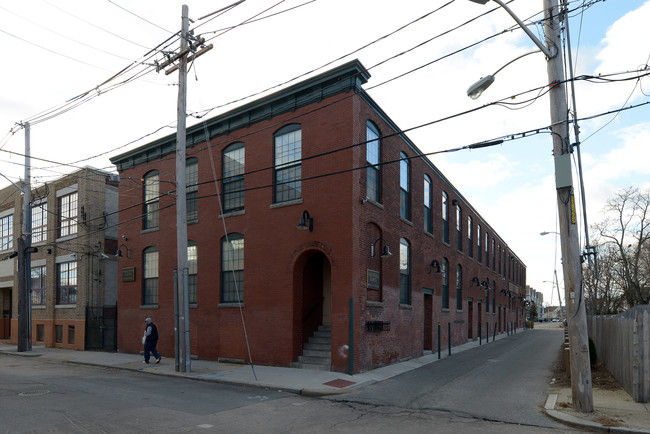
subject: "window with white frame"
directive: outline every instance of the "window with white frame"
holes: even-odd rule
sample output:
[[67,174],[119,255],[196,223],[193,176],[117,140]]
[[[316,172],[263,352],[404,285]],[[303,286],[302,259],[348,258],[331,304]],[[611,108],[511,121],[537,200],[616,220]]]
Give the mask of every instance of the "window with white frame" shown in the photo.
[[196,222],[198,219],[198,158],[193,157],[186,159],[186,216],[188,222]]
[[400,151],[400,217],[407,220],[411,220],[410,199],[410,163],[406,154]]
[[32,243],[42,242],[47,240],[47,202],[42,203],[32,207]]
[[11,214],[0,218],[0,250],[8,250],[13,248],[13,214]]
[[468,251],[468,255],[471,259],[473,256],[473,220],[471,216],[468,216],[467,221],[467,233]]
[[447,193],[443,191],[442,194],[442,216],[443,242],[449,244],[449,212],[448,197]]
[[154,305],[158,304],[159,267],[159,250],[155,247],[149,247],[143,251],[143,276],[142,299],[142,305]]
[[380,137],[379,131],[375,124],[370,121],[367,121],[366,126],[366,159],[367,163],[366,176],[366,180],[367,198],[379,203],[381,202],[381,168],[380,164],[381,160],[381,150],[379,137]]
[[155,170],[148,173],[144,176],[144,182],[143,186],[144,192],[143,227],[143,229],[154,229],[159,227],[159,203],[160,189],[159,185],[160,181],[158,170]]
[[77,298],[77,261],[61,262],[57,264],[57,277],[56,300],[56,304],[61,305],[76,304]]
[[244,184],[245,162],[245,147],[244,143],[238,142],[230,145],[224,149],[222,163],[223,190],[222,203],[224,213],[239,211],[244,210]]
[[222,256],[221,287],[221,303],[234,303],[243,302],[244,280],[244,237],[242,234],[234,233],[222,238],[222,247],[221,252]]
[[198,247],[196,241],[189,240],[188,243],[187,253],[188,265],[188,284],[189,304],[197,304],[197,288],[198,280],[197,282],[198,262]]
[[447,258],[443,258],[441,270],[442,285],[442,309],[449,309],[449,263]]
[[410,244],[407,239],[402,238],[400,242],[400,304],[407,305],[411,305],[410,270]]
[[32,305],[46,305],[46,266],[36,266],[31,268],[31,279]]
[[432,234],[433,230],[432,198],[432,185],[431,178],[425,174],[424,177],[424,184],[423,188],[424,196],[424,228],[425,232]]
[[78,192],[75,192],[58,197],[59,213],[59,237],[64,237],[74,235],[77,233],[78,200]]
[[301,127],[298,123],[281,128],[274,136],[274,203],[278,203],[300,199],[301,197],[301,180],[302,174],[301,170],[302,148],[302,140]]

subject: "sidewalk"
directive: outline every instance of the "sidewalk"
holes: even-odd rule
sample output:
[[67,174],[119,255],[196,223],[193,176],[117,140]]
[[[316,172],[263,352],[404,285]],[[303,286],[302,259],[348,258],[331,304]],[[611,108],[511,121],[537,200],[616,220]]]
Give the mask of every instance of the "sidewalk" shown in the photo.
[[[264,366],[255,366],[198,360],[191,360],[191,373],[176,372],[173,359],[163,358],[160,364],[143,364],[141,355],[131,354],[68,350],[55,348],[35,347],[29,352],[17,352],[17,346],[0,343],[0,354],[17,357],[41,357],[66,363],[81,364],[128,370],[157,375],[184,377],[189,379],[264,388],[311,396],[342,394],[359,387],[385,380],[439,360],[437,352],[363,373],[352,375],[335,372]],[[650,403],[635,403],[626,392],[618,393],[597,389],[593,391],[595,412],[590,414],[577,413],[570,408],[571,388],[566,388],[549,395],[544,411],[550,417],[566,424],[593,430],[601,430],[609,432],[631,432],[650,433]],[[474,341],[452,348],[452,355],[479,347],[479,341]],[[442,349],[441,359],[448,357],[448,349]],[[509,335],[501,334],[496,339],[507,339]],[[605,426],[613,423],[619,426]],[[521,328],[517,333],[526,332]]]

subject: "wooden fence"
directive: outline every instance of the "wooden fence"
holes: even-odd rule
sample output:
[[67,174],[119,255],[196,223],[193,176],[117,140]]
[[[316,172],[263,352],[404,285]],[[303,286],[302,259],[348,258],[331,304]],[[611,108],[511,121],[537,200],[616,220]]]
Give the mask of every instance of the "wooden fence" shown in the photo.
[[636,307],[618,315],[604,316],[590,316],[587,321],[589,336],[594,342],[598,357],[607,369],[633,398],[636,402],[650,402],[650,305],[636,306]]

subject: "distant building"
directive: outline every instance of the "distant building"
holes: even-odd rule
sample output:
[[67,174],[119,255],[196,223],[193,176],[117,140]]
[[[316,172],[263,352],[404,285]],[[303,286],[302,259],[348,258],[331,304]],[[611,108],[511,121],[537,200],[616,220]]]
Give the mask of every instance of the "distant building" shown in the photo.
[[[33,344],[82,350],[88,347],[114,349],[115,345],[110,342],[111,328],[99,323],[104,319],[104,307],[112,306],[111,316],[115,322],[115,305],[117,301],[117,262],[114,256],[117,249],[117,234],[118,180],[116,176],[96,169],[85,168],[33,189],[31,193],[32,223],[31,244],[39,250],[31,255],[31,318]],[[18,343],[18,293],[17,258],[10,258],[17,248],[17,239],[22,235],[23,209],[23,195],[15,185],[0,190],[0,310],[2,314],[0,325],[0,339],[7,339],[12,343]]]
[[[450,341],[453,346],[524,325],[526,268],[520,258],[362,88],[370,73],[356,60],[187,128],[187,201],[191,354],[199,358],[250,361],[265,365],[318,367],[343,372],[360,372],[420,355]],[[138,334],[148,316],[157,323],[161,336],[158,348],[166,356],[174,355],[174,271],[176,267],[175,134],[111,158],[120,175],[120,231],[127,253],[119,262],[119,349],[133,354],[141,350]]]

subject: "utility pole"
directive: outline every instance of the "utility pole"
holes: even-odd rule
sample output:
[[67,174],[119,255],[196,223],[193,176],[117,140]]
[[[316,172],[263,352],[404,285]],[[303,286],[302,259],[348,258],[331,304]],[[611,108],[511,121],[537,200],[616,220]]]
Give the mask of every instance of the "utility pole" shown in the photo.
[[559,54],[561,45],[561,18],[557,0],[544,0],[545,34],[549,48],[557,54],[548,60],[547,65],[549,85],[551,124],[555,165],[556,187],[565,291],[565,298],[569,336],[571,381],[572,387],[572,401],[574,410],[585,413],[593,411],[593,400],[587,326],[582,277],[581,260],[572,176],[571,153],[572,151],[569,138],[569,124],[562,58]]
[[182,24],[180,41],[179,76],[179,85],[177,109],[176,167],[176,206],[177,228],[177,294],[179,318],[178,323],[179,350],[180,354],[179,367],[181,372],[191,372],[189,313],[189,300],[186,275],[188,268],[187,245],[186,188],[186,104],[187,86],[187,57],[186,53],[188,48],[188,32],[189,22],[187,5],[182,5]]
[[[179,86],[177,108],[176,164],[176,209],[177,231],[177,271],[175,275],[176,291],[175,296],[176,304],[175,308],[176,352],[176,369],[186,373],[191,371],[190,333],[188,273],[188,257],[186,197],[186,109],[187,87],[187,66],[188,60],[193,60],[212,49],[214,45],[203,46],[204,38],[198,40],[189,34],[189,14],[187,5],[182,5],[182,22],[179,53],[158,65],[157,71],[177,61],[179,62],[165,71],[167,75],[179,69]],[[198,51],[198,46],[202,47]]]
[[24,125],[25,131],[25,170],[22,190],[23,192],[23,211],[22,232],[17,241],[18,279],[18,343],[17,348],[18,352],[31,351],[32,347],[31,324],[31,254],[32,250],[31,245],[31,165],[30,125],[27,121]]

